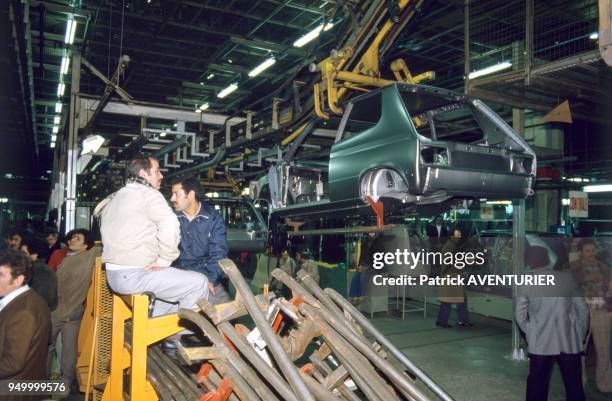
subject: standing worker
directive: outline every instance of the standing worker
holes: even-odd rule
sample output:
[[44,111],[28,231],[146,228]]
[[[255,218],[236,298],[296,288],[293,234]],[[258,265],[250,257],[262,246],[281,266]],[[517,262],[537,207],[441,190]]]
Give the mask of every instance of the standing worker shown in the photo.
[[302,251],[299,255],[300,268],[297,274],[298,276],[302,274],[309,274],[318,285],[320,281],[319,268],[316,262],[309,258],[309,251]]
[[526,401],[547,401],[551,374],[554,361],[558,363],[565,388],[567,401],[585,401],[585,396],[582,381],[581,353],[583,352],[583,343],[588,327],[588,309],[571,274],[553,270],[549,267],[550,263],[547,248],[533,246],[527,249],[525,260],[532,270],[524,274],[534,276],[554,276],[554,286],[541,286],[527,285],[518,287],[515,314],[517,323],[526,336],[529,355],[529,372],[527,380]]

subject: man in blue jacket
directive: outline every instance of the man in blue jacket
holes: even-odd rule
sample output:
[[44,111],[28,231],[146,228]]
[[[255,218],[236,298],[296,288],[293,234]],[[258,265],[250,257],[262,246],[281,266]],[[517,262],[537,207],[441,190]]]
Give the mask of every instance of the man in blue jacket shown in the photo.
[[177,267],[186,270],[196,271],[204,274],[209,280],[208,286],[210,290],[209,301],[213,304],[225,303],[231,300],[227,291],[222,284],[221,280],[224,274],[217,262],[228,256],[228,248],[225,224],[221,215],[210,205],[201,201],[201,186],[196,178],[190,177],[173,181],[171,202],[173,205],[180,224],[181,238],[179,247],[180,251]]

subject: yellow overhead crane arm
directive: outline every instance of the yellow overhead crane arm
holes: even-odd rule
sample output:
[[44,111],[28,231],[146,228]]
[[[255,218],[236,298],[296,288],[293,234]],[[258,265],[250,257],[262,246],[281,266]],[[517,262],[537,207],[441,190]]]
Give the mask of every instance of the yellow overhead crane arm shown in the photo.
[[[360,38],[340,51],[333,51],[330,56],[310,70],[321,71],[321,81],[314,84],[314,105],[317,116],[323,119],[329,119],[330,115],[323,109],[323,105],[327,104],[328,110],[337,115],[341,115],[342,111],[338,104],[340,100],[348,90],[369,91],[371,87],[384,87],[396,82],[416,83],[435,77],[434,72],[430,71],[414,76],[410,72],[404,60],[400,59],[394,60],[391,65],[391,69],[395,77],[395,81],[381,78],[379,64],[380,46],[388,36],[394,26],[401,23],[401,20],[395,21],[389,17],[380,29],[367,49],[363,54],[359,61],[351,71],[347,71],[346,66],[354,53],[354,49],[358,47]],[[405,11],[411,0],[399,0],[398,5],[399,13]],[[402,18],[410,18],[413,14],[406,14]],[[368,25],[368,21],[363,25]]]

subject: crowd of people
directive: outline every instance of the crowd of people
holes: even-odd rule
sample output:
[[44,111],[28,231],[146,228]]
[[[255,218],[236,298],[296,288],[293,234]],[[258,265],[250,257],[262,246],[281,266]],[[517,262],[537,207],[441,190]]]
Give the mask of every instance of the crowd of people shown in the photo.
[[0,358],[3,362],[0,371],[0,379],[48,379],[53,372],[55,378],[62,380],[69,386],[73,383],[77,358],[77,344],[79,327],[83,314],[83,306],[89,286],[94,259],[97,251],[91,234],[88,230],[78,229],[68,232],[65,237],[66,243],[62,243],[56,230],[50,228],[43,232],[31,232],[11,230],[1,243],[0,260],[1,281],[0,304]]

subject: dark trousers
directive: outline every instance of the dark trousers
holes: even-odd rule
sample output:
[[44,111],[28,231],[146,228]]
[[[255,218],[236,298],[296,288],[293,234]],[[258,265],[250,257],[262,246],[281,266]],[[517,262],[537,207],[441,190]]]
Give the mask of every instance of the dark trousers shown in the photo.
[[[441,302],[437,319],[437,323],[442,324],[448,324],[452,304],[445,302]],[[458,303],[457,306],[458,321],[463,322],[469,322],[469,316],[467,304],[467,297],[464,297],[464,303]]]
[[585,401],[585,397],[582,383],[581,362],[581,354],[542,355],[529,354],[530,359],[529,372],[527,380],[526,401],[545,401],[548,399],[549,386],[554,360],[558,363],[564,384],[565,388],[567,401]]

